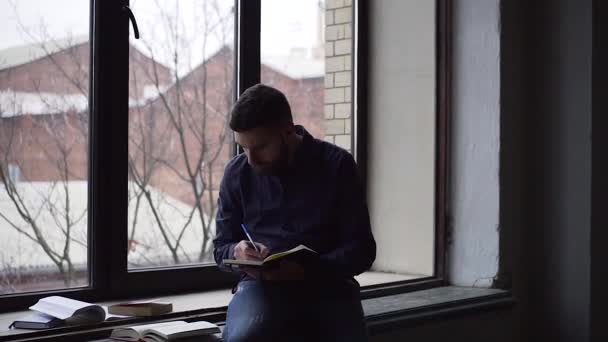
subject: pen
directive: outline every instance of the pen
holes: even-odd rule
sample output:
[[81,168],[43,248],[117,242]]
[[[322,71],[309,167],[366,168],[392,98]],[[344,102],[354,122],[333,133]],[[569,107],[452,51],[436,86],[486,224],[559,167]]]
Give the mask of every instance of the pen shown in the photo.
[[249,241],[250,241],[254,248],[259,254],[260,252],[260,251],[254,242],[249,233],[245,225],[243,224],[241,224],[241,226]]

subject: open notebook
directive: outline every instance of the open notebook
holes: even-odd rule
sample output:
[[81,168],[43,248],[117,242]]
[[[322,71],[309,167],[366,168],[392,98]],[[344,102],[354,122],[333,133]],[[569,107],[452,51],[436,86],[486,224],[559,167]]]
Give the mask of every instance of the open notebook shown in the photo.
[[263,260],[248,260],[226,259],[223,260],[223,263],[227,265],[237,265],[246,266],[261,267],[269,265],[279,260],[287,259],[296,260],[300,260],[312,257],[316,257],[317,252],[304,245],[301,244],[296,247],[289,250],[273,254],[268,256]]
[[184,321],[173,321],[142,325],[125,328],[118,328],[113,330],[110,338],[116,340],[134,342],[138,341],[153,342],[159,342],[181,340],[194,337],[218,333],[221,331],[218,326],[210,322],[202,321],[189,323]]

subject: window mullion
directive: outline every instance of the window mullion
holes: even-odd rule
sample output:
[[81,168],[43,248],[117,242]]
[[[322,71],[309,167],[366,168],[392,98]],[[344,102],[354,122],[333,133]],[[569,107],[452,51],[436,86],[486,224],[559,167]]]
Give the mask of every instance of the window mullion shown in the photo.
[[122,10],[122,2],[112,2],[94,1],[95,11],[93,26],[93,73],[91,79],[92,90],[91,155],[91,191],[90,204],[91,212],[89,225],[91,240],[90,256],[91,260],[91,278],[94,288],[100,290],[100,297],[105,297],[118,290],[127,273],[127,232],[126,228],[128,208],[127,192],[128,142],[128,17]]

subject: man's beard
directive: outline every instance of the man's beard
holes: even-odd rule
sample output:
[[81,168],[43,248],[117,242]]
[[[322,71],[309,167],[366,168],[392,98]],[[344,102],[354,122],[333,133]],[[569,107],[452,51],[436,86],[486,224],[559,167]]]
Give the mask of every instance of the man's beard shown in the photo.
[[284,172],[288,165],[288,145],[283,137],[281,140],[281,147],[280,154],[278,159],[272,162],[266,164],[253,166],[253,169],[257,172],[264,175],[272,175],[270,176],[278,175]]

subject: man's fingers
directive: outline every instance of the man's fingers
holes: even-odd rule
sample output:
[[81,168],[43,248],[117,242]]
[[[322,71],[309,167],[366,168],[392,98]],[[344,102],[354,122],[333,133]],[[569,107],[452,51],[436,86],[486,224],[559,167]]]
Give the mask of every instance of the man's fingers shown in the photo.
[[264,258],[254,249],[250,247],[244,250],[244,252],[245,256],[251,259],[260,260]]
[[265,246],[261,244],[257,243],[259,250],[260,248],[260,253],[261,258],[266,258],[269,254],[269,249]]
[[261,255],[250,245],[249,241],[241,240],[235,247],[235,258],[237,259],[241,259],[258,260],[262,259]]

